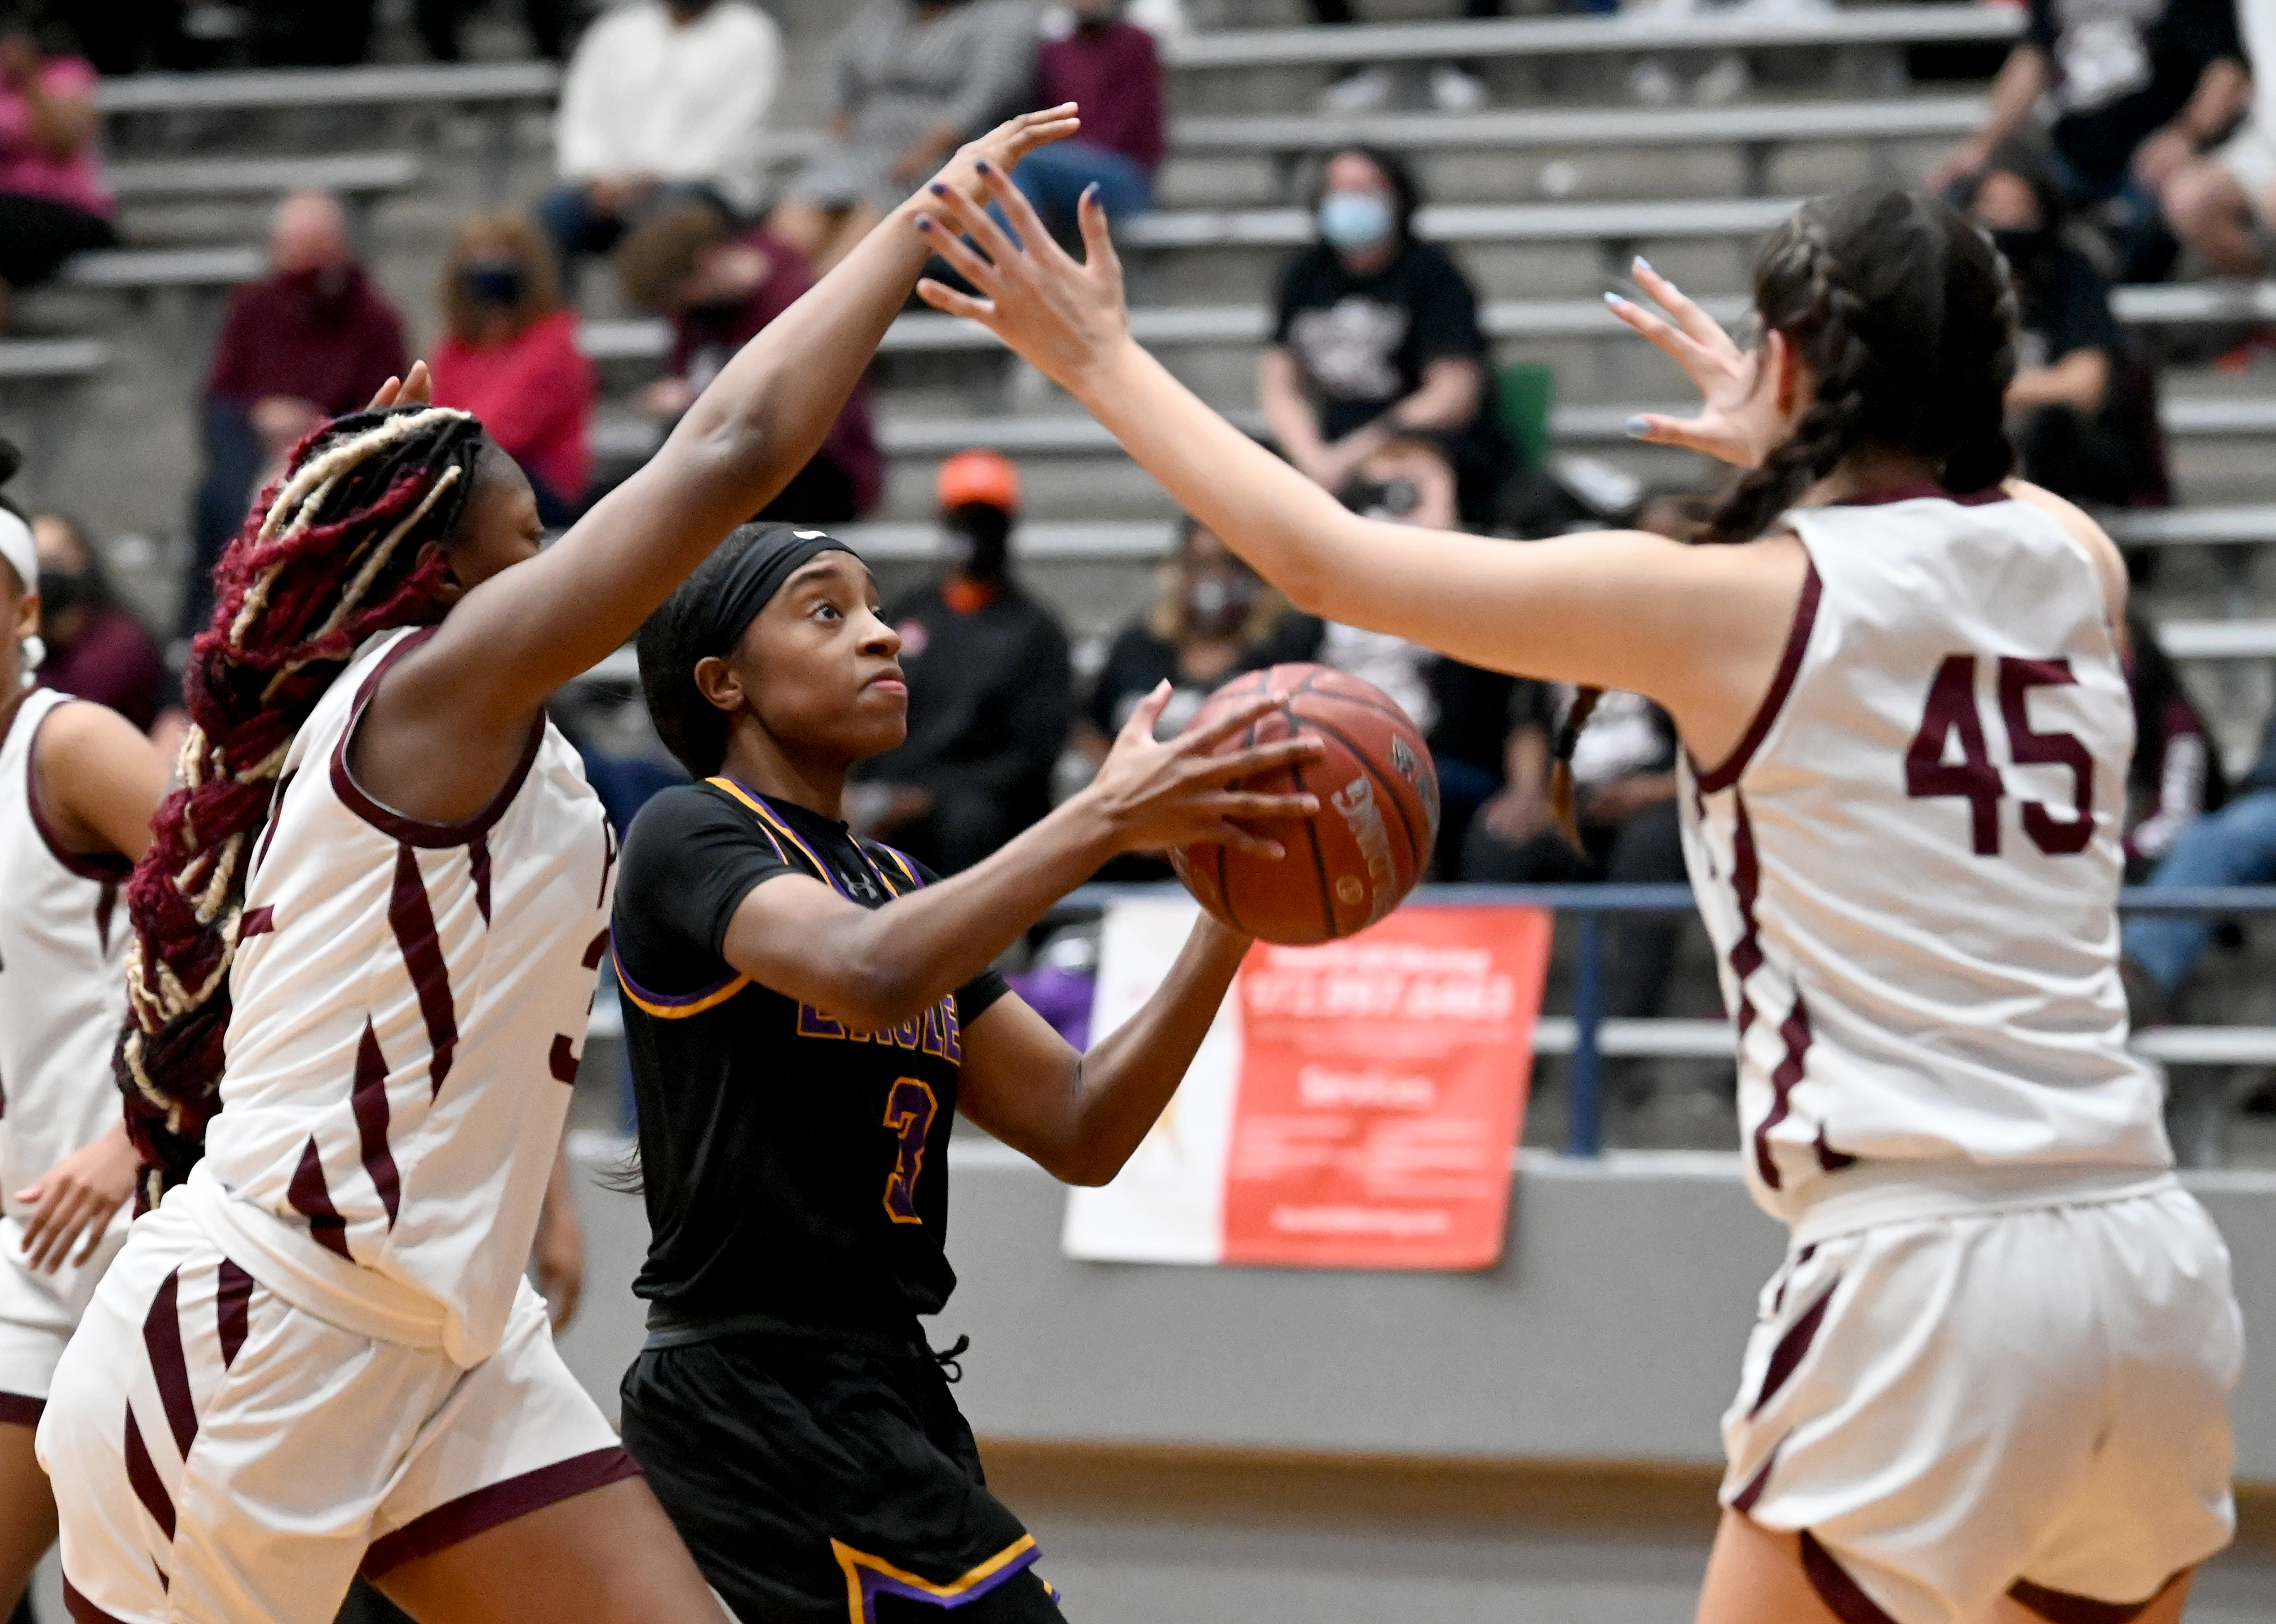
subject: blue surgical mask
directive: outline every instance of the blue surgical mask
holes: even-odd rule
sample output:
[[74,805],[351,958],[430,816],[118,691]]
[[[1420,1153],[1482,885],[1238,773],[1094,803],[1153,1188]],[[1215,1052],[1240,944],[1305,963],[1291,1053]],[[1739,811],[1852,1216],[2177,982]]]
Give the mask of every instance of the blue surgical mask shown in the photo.
[[1383,243],[1392,232],[1392,215],[1389,201],[1380,194],[1370,192],[1333,191],[1325,194],[1318,209],[1318,225],[1323,239],[1337,247],[1362,250]]

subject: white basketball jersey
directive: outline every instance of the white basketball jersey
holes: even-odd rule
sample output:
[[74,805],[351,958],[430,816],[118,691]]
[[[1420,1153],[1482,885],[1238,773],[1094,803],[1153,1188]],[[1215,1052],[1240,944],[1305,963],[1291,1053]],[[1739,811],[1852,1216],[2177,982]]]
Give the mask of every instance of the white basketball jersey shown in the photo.
[[575,752],[549,721],[536,726],[516,772],[487,809],[463,825],[422,823],[385,808],[354,784],[345,755],[351,732],[381,675],[427,634],[406,629],[371,639],[323,697],[292,743],[246,891],[222,1101],[188,1193],[203,1211],[234,1212],[231,1239],[261,1247],[283,1279],[245,1260],[263,1283],[345,1323],[355,1300],[379,1309],[397,1340],[429,1341],[468,1368],[496,1349],[527,1261],[570,1096],[603,946],[616,850]]
[[1751,728],[1731,758],[1712,772],[1686,763],[1681,794],[1687,859],[1737,1032],[1744,1163],[1758,1202],[1789,1222],[1828,1196],[1901,1180],[1957,1192],[1997,1188],[1997,1178],[2153,1174],[2171,1165],[2156,1076],[2127,1051],[2128,1014],[2117,970],[2120,827],[2134,727],[2128,690],[2094,563],[2053,517],[2025,502],[1907,492],[1877,504],[1796,510],[1787,516],[1812,562],[1780,670]]
[[110,1061],[125,1009],[123,956],[130,933],[123,894],[130,863],[68,853],[58,842],[40,809],[34,769],[36,740],[49,717],[72,700],[66,694],[38,688],[24,694],[0,742],[0,1207],[70,1153],[95,1139],[122,1114]]

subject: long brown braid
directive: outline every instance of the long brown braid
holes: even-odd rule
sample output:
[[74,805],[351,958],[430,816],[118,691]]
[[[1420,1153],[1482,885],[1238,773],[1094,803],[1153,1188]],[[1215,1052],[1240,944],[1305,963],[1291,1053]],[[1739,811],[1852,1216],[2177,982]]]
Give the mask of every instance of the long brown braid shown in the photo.
[[[1759,538],[1809,489],[1854,452],[1867,446],[1935,459],[1943,487],[1960,496],[1984,490],[2008,476],[2014,459],[2004,426],[2004,397],[2015,371],[2016,298],[2005,261],[1959,211],[1927,194],[1891,187],[1868,187],[1806,203],[1767,239],[1756,259],[1754,303],[1764,330],[1779,331],[1809,368],[1815,396],[1789,437],[1738,480],[1709,520],[1702,543],[1740,543]],[[1577,845],[1569,764],[1574,743],[1601,691],[1583,687],[1560,731],[1551,789],[1560,826]]]
[[228,979],[238,940],[248,862],[271,813],[278,774],[296,733],[360,643],[381,630],[438,622],[448,605],[449,564],[438,546],[454,533],[475,483],[485,442],[479,421],[462,411],[418,406],[356,414],[323,426],[294,450],[283,479],[267,489],[216,567],[216,604],[209,626],[194,639],[184,687],[191,724],[178,762],[178,785],[156,814],[153,842],[129,881],[128,1015],[113,1059],[131,1136],[144,1160],[141,1201],[153,1204],[194,1166],[218,1098],[231,1003]]

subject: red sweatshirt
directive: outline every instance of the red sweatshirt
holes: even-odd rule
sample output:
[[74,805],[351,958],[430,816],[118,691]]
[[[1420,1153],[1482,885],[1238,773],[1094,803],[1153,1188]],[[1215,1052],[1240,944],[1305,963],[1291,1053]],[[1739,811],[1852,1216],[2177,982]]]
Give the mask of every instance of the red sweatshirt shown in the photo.
[[436,404],[472,411],[496,441],[563,503],[573,505],[581,499],[590,481],[589,424],[598,389],[594,369],[579,347],[576,311],[565,307],[539,319],[519,337],[502,344],[477,346],[446,335],[430,360]]

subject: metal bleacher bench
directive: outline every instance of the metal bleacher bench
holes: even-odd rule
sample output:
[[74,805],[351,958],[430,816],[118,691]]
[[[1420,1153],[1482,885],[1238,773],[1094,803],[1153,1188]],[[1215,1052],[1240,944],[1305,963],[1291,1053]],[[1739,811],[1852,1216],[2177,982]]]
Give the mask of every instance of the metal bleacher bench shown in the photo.
[[[1547,242],[1619,243],[1647,239],[1754,237],[1765,233],[1785,220],[1804,201],[1799,198],[1736,198],[1635,202],[1627,201],[1499,205],[1435,205],[1416,216],[1417,235],[1439,240],[1470,243]],[[1117,245],[1128,249],[1169,249],[1219,247],[1292,247],[1313,242],[1317,229],[1309,211],[1291,208],[1232,210],[1162,210],[1141,216],[1119,228]]]
[[558,92],[561,69],[550,60],[513,62],[386,65],[328,69],[269,69],[215,73],[146,73],[103,80],[95,92],[96,107],[105,114],[237,110],[403,104],[523,102],[549,100]]
[[122,161],[108,165],[105,176],[123,202],[150,202],[215,198],[267,198],[308,187],[360,199],[402,191],[415,184],[422,171],[418,156],[411,152],[378,152],[280,158],[212,157]]
[[109,366],[110,346],[102,340],[87,338],[0,340],[0,382],[46,383],[74,380],[90,376]]
[[1811,14],[1796,11],[1779,16],[1707,13],[1665,20],[1645,18],[1535,18],[1303,28],[1205,31],[1178,36],[1165,42],[1165,56],[1172,69],[1230,69],[1506,57],[1539,57],[1679,50],[1893,46],[1939,42],[2003,42],[2019,36],[2025,18],[2019,5],[1941,4],[1866,6]]
[[61,280],[73,286],[130,291],[228,286],[262,276],[265,262],[262,249],[249,246],[237,247],[105,250],[74,256],[64,268]]

